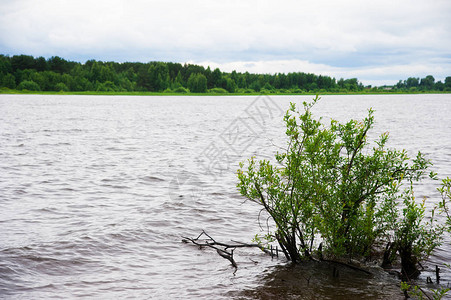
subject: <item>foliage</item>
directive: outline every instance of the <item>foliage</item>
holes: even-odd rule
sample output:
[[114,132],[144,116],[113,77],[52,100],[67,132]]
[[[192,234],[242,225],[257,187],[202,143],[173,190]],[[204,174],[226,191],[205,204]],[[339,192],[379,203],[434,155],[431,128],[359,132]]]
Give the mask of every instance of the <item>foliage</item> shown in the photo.
[[195,74],[191,74],[191,75],[188,80],[188,87],[191,92],[198,93],[205,93],[207,90],[207,79],[204,74],[196,73]]
[[29,80],[25,80],[21,82],[18,87],[19,90],[38,91],[40,91],[40,87],[39,86],[36,82]]
[[175,89],[174,92],[177,93],[189,93],[189,90],[183,87],[179,87]]
[[255,91],[251,89],[245,89],[241,88],[237,90],[238,93],[245,94],[251,94],[255,93]]
[[449,206],[451,201],[451,178],[447,177],[447,178],[442,180],[442,186],[437,189],[440,193],[442,198],[442,200],[439,204],[439,208],[445,213],[446,217],[446,229],[450,234],[451,232],[451,215]]
[[111,81],[99,82],[97,80],[96,85],[96,91],[110,92],[114,92],[119,90],[118,89],[116,85],[112,82]]
[[57,89],[55,90],[61,91],[65,91],[63,92],[69,91],[69,88],[64,83],[60,82],[61,83],[57,83],[55,87]]
[[440,245],[440,242],[443,231],[443,226],[435,225],[436,221],[434,217],[435,208],[432,213],[432,217],[428,223],[424,223],[425,215],[425,198],[420,204],[416,203],[412,187],[411,185],[410,188],[405,190],[403,194],[403,201],[404,207],[402,210],[402,216],[394,228],[395,245],[400,255],[401,260],[402,272],[406,279],[412,278],[416,278],[420,272],[416,267],[419,260],[423,260],[429,256],[436,247]]
[[[111,81],[114,85],[107,84],[108,91],[139,91],[162,92],[168,88],[172,90],[182,87],[191,89],[194,82],[189,83],[189,78],[196,74],[205,76],[207,90],[217,88],[224,89],[231,93],[269,93],[274,94],[286,92],[290,93],[317,92],[343,93],[354,92],[396,92],[451,91],[451,77],[447,77],[444,82],[436,81],[433,76],[429,75],[422,79],[411,77],[404,81],[399,81],[394,87],[384,87],[371,89],[366,87],[355,78],[337,80],[331,77],[300,72],[284,74],[261,74],[241,73],[234,71],[230,73],[223,72],[217,68],[211,71],[210,67],[205,68],[197,65],[166,62],[150,62],[146,63],[132,62],[118,63],[89,60],[84,63],[72,62],[57,56],[48,59],[26,55],[15,55],[11,57],[0,54],[0,87],[14,88],[24,80],[30,80],[36,82],[42,91],[60,91],[55,87],[59,83],[64,83],[70,91],[104,91],[106,87],[99,85]],[[203,77],[201,87],[194,89],[204,92]]]
[[16,87],[15,78],[12,74],[8,74],[4,76],[3,76],[1,84],[1,86],[11,89],[14,89]]
[[435,289],[437,290],[432,289],[432,298],[427,295],[424,290],[419,287],[418,285],[413,285],[415,286],[410,285],[406,282],[402,281],[404,282],[401,282],[401,291],[403,291],[406,296],[406,299],[411,297],[409,296],[411,296],[415,297],[413,299],[423,300],[424,299],[429,299],[438,300],[443,299],[450,290],[449,288],[443,288]]
[[209,90],[210,93],[219,94],[227,94],[228,92],[228,91],[222,88],[214,88]]
[[[450,290],[449,288],[441,287],[437,289],[431,289],[430,292],[432,292],[432,298],[426,294],[424,290],[417,285],[410,285],[406,282],[401,282],[401,289],[406,296],[408,293],[416,299],[432,299],[436,300],[443,299],[447,294]],[[451,180],[448,176],[447,178],[442,180],[441,186],[437,189],[440,193],[442,197],[442,201],[439,205],[439,207],[445,214],[446,220],[446,230],[451,233],[451,216],[450,218],[448,203],[451,199]],[[424,211],[424,205],[423,207],[423,213]]]
[[[313,119],[312,108],[319,99],[317,96],[311,103],[304,103],[304,111],[300,113],[292,103],[284,118],[288,140],[286,152],[277,153],[275,165],[267,160],[256,161],[255,157],[249,159],[246,169],[242,162],[238,171],[239,187],[242,195],[262,206],[275,223],[275,232],[270,234],[279,244],[289,260],[297,262],[305,258],[326,255],[333,257],[369,257],[376,245],[392,242],[394,251],[405,257],[404,262],[415,263],[429,254],[438,243],[440,229],[435,227],[434,219],[429,225],[424,222],[424,205],[414,202],[412,184],[422,178],[430,164],[419,151],[414,159],[409,159],[406,150],[387,149],[388,133],[383,133],[370,149],[367,135],[374,122],[373,111],[370,109],[366,118],[361,122],[353,120],[343,124],[333,119],[328,127],[324,126],[320,119]],[[320,244],[321,253],[315,253],[315,248]],[[399,202],[404,202],[405,207],[400,211]],[[408,183],[408,187],[404,189],[404,183]]]

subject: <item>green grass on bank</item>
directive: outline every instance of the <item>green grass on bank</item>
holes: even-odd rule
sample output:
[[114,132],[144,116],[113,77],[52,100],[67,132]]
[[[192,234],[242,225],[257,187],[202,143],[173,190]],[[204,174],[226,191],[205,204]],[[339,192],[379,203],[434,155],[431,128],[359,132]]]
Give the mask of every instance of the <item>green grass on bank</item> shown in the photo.
[[[319,93],[317,92],[289,93],[275,91],[268,93],[261,93],[257,92],[249,93],[217,93],[213,92],[199,93],[193,93],[157,92],[141,92],[137,91],[133,92],[128,91],[126,92],[100,91],[83,91],[77,92],[37,91],[19,90],[4,88],[0,88],[0,94],[25,94],[48,95],[97,95],[120,96],[247,96],[270,95],[287,95],[291,96],[304,95],[315,95]],[[364,91],[332,92],[327,92],[321,91],[320,95],[368,95],[391,94],[450,94],[450,91],[417,91],[413,92],[399,91],[385,91],[363,90]]]

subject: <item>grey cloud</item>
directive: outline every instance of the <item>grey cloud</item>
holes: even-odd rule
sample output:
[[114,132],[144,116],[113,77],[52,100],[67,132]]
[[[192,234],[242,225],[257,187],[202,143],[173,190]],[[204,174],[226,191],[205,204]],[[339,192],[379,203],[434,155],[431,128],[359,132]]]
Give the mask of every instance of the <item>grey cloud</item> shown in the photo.
[[313,64],[328,65],[332,68],[365,69],[378,67],[386,70],[395,65],[431,65],[438,60],[450,74],[451,66],[448,59],[451,47],[451,2],[439,0],[431,1],[408,0],[392,1],[384,0],[371,2],[358,0],[336,1],[277,1],[189,1],[175,0],[162,1],[124,0],[98,1],[50,0],[46,1],[18,0],[14,1],[3,1],[0,5],[0,52],[5,54],[58,55],[71,59],[95,58],[105,60],[130,61],[143,61],[158,60],[182,62],[189,61],[210,61],[224,64],[236,61],[261,61],[294,60],[308,61]]

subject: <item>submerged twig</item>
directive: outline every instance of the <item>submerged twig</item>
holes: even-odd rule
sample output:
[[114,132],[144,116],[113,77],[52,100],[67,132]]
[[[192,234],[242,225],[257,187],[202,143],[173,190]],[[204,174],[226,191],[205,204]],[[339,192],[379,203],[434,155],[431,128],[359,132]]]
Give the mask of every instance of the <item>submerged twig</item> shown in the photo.
[[[265,248],[258,244],[250,244],[237,241],[233,241],[232,240],[233,244],[219,242],[214,239],[208,234],[204,230],[195,238],[183,237],[183,242],[191,242],[196,245],[200,247],[209,247],[215,249],[220,256],[230,261],[236,272],[238,266],[235,260],[234,261],[233,253],[236,248],[249,248],[253,247],[258,248],[267,254],[273,256],[273,252]],[[207,239],[200,239],[203,235]],[[278,256],[276,248],[276,256]]]

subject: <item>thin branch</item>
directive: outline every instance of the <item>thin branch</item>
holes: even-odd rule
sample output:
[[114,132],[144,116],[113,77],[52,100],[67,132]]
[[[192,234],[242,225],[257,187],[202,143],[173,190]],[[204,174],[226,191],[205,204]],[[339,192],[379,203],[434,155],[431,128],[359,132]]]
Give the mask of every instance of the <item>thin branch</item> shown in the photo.
[[[200,247],[209,247],[216,250],[217,253],[222,257],[230,261],[230,262],[235,269],[235,273],[238,267],[236,262],[233,256],[234,250],[237,248],[252,248],[250,247],[258,248],[267,254],[273,256],[272,252],[258,244],[251,244],[235,241],[231,241],[234,243],[229,244],[227,243],[219,242],[214,239],[208,234],[203,230],[196,238],[184,237],[182,241],[186,243],[190,242]],[[200,240],[203,235],[207,239]],[[280,250],[274,249],[273,250],[279,251]]]

